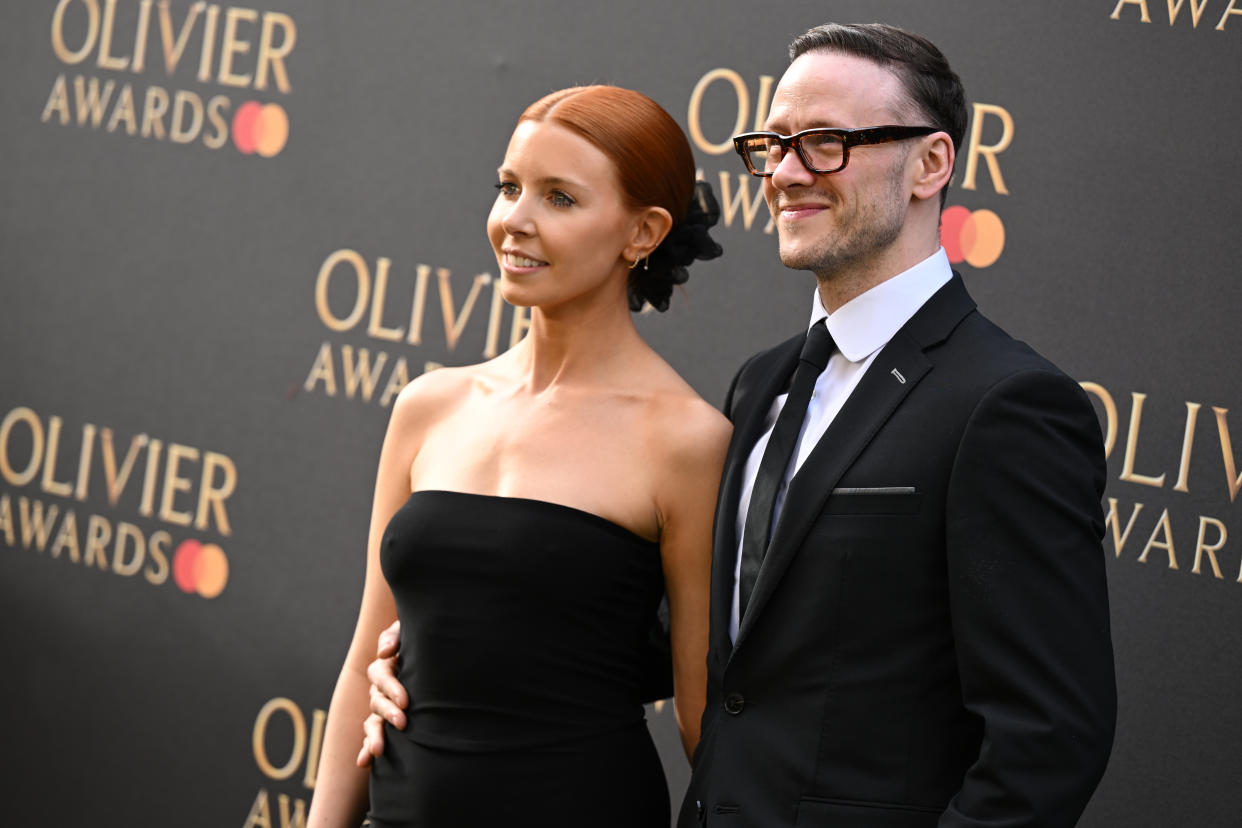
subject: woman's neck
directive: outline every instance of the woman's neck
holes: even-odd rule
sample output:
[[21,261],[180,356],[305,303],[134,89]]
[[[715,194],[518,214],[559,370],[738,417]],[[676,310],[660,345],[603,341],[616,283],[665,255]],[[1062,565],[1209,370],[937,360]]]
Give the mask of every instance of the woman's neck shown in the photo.
[[646,347],[638,333],[627,305],[611,302],[588,308],[554,309],[533,308],[531,314],[531,323],[526,336],[515,350],[516,363],[524,386],[533,394],[558,386],[606,383],[619,376],[620,371],[632,362],[639,349]]

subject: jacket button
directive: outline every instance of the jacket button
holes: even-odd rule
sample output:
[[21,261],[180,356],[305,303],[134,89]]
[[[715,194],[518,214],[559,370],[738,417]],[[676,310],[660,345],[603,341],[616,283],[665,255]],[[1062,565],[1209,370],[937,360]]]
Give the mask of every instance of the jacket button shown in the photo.
[[724,701],[723,705],[726,712],[732,715],[737,715],[741,713],[745,704],[745,698],[739,693],[734,692],[727,695]]

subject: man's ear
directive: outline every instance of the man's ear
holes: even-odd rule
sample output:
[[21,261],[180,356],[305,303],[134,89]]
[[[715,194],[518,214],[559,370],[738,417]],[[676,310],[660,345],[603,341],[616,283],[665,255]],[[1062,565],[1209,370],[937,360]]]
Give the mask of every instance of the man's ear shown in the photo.
[[914,157],[915,164],[912,194],[919,199],[939,198],[940,191],[948,185],[953,172],[955,153],[952,142],[947,133],[938,132],[919,140],[917,153]]
[[623,255],[629,261],[647,256],[656,249],[671,229],[673,221],[670,213],[662,207],[646,207],[637,215],[631,240]]

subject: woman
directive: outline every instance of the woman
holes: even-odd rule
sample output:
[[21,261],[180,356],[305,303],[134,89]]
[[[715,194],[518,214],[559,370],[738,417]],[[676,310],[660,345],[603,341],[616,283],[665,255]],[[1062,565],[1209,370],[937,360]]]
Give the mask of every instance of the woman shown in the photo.
[[720,254],[705,232],[716,218],[709,190],[695,188],[692,152],[680,128],[656,103],[634,91],[595,86],[560,90],[531,105],[519,120],[498,173],[498,194],[487,224],[507,302],[532,308],[528,335],[508,352],[482,365],[437,370],[409,383],[396,400],[381,455],[371,520],[364,594],[355,633],[331,703],[310,826],[357,826],[367,803],[367,775],[354,766],[359,725],[368,713],[366,668],[378,634],[400,613],[402,624],[400,677],[412,700],[405,731],[390,729],[369,781],[373,826],[668,826],[668,805],[663,773],[643,720],[640,689],[647,632],[661,595],[667,590],[677,718],[688,753],[696,742],[704,698],[711,522],[730,426],[640,338],[630,315],[646,301],[662,310],[691,260]]

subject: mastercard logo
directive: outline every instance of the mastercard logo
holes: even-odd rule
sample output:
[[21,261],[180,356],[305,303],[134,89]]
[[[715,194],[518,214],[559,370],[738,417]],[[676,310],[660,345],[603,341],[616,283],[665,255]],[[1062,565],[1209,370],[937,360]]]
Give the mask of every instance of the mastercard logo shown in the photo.
[[236,148],[243,154],[256,154],[266,158],[274,157],[283,149],[288,139],[289,129],[288,117],[283,107],[275,103],[261,104],[255,101],[248,101],[240,106],[234,116],[232,123],[232,139]]
[[172,567],[173,578],[178,587],[186,593],[197,593],[207,599],[216,598],[224,589],[228,581],[229,569],[228,561],[222,549],[217,544],[203,544],[196,540],[190,539],[181,543],[174,552]]
[[951,263],[957,264],[964,261],[976,268],[985,268],[995,263],[1002,253],[1005,242],[1005,232],[1003,223],[997,214],[990,210],[984,209],[973,211],[961,206],[952,206],[943,211],[941,221],[941,242]]

